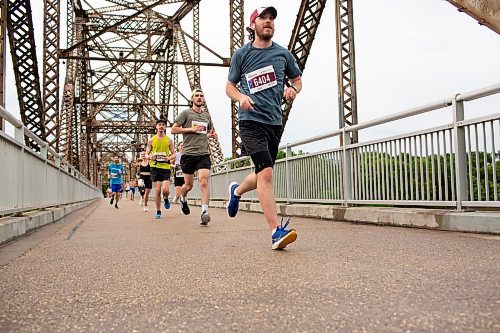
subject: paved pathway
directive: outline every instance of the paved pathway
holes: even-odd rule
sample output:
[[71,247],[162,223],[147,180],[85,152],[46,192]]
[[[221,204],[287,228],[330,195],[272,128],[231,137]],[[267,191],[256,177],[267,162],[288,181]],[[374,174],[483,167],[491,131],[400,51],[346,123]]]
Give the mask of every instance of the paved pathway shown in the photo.
[[228,219],[224,210],[212,209],[213,222],[207,227],[198,227],[199,207],[192,207],[192,215],[184,217],[176,204],[159,220],[153,219],[153,212],[144,213],[136,202],[122,201],[119,211],[102,200],[49,227],[0,248],[0,299],[0,332],[87,332],[91,331],[144,332],[186,331],[191,332],[230,331],[253,332],[317,331],[360,332],[433,332],[500,332],[500,237],[493,236],[355,224],[296,218],[292,219],[292,226],[298,230],[298,240],[284,251],[271,251],[270,235],[261,214],[241,212],[236,220]]

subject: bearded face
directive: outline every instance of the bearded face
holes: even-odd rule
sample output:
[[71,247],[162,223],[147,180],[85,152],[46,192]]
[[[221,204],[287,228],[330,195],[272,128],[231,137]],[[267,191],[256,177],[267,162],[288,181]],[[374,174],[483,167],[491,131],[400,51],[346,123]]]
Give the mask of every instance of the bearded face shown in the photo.
[[193,103],[194,106],[198,107],[202,107],[205,101],[204,98],[204,94],[201,92],[197,92],[193,97],[192,99]]
[[256,36],[260,39],[264,41],[268,41],[271,40],[274,34],[275,29],[274,24],[274,17],[269,13],[267,13],[262,16],[256,18],[254,23],[253,23]]

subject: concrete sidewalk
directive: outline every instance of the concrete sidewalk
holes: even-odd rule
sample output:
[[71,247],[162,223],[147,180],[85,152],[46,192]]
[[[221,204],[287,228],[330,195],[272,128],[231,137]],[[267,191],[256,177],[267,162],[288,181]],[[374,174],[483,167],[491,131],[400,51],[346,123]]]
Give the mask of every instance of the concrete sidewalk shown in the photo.
[[[153,219],[154,209],[145,214],[137,202],[121,201],[118,211],[103,199],[83,209],[54,232],[0,269],[0,332],[111,331],[177,331],[240,331],[244,332],[293,331],[365,331],[388,332],[411,331],[459,332],[466,331],[491,332],[500,330],[500,236],[359,224],[292,217],[291,227],[297,229],[299,239],[284,251],[271,251],[271,236],[262,215],[241,211],[235,220],[230,220],[223,209],[211,209],[212,221],[208,227],[199,227],[199,207],[192,207],[192,215],[183,216],[177,204],[159,220]],[[1,257],[21,239],[0,247]]]

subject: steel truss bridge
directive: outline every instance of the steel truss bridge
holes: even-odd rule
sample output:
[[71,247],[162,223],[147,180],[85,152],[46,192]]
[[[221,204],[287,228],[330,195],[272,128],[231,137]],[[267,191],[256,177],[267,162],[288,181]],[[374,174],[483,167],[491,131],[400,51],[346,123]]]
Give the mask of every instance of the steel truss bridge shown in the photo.
[[[100,170],[112,154],[119,153],[126,159],[131,151],[133,159],[145,145],[154,125],[154,119],[160,115],[172,122],[181,107],[186,107],[190,98],[179,91],[179,75],[185,72],[190,88],[200,87],[200,73],[203,66],[229,66],[230,56],[243,45],[245,21],[244,0],[229,0],[230,26],[229,55],[220,55],[209,47],[210,41],[200,41],[200,0],[44,0],[43,55],[35,48],[34,29],[30,0],[1,0],[0,75],[0,103],[5,104],[5,61],[7,39],[10,45],[21,117],[24,126],[44,140],[67,161],[77,168],[95,184],[99,182]],[[357,124],[355,58],[353,23],[353,0],[335,0],[339,113],[340,127]],[[300,68],[304,71],[327,0],[301,0],[288,47],[297,60]],[[500,5],[494,0],[448,0],[456,7],[474,17],[480,23],[500,33]],[[232,128],[232,155],[237,158],[241,153],[236,102],[230,104]],[[213,162],[220,163],[224,159],[219,142],[211,139],[210,145]],[[217,62],[203,62],[200,58],[200,48],[216,57]],[[283,103],[283,123],[285,126],[293,105]],[[28,137],[26,143],[36,150],[36,143]],[[67,41],[61,41],[61,32],[67,29]],[[353,132],[349,139],[357,143],[357,133]],[[42,61],[42,74],[38,69],[38,61]],[[60,8],[67,8],[64,14]]]

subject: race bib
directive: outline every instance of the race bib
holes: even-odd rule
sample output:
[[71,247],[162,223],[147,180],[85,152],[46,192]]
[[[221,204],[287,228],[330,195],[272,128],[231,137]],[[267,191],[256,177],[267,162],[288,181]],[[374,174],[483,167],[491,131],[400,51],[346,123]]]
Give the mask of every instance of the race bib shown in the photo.
[[264,90],[277,85],[276,75],[273,66],[269,64],[269,66],[256,70],[247,74],[245,74],[247,82],[248,87],[251,94]]
[[197,131],[197,133],[203,134],[207,134],[208,127],[208,123],[204,122],[198,121],[193,120],[192,122],[192,126],[193,128],[197,126],[201,126],[202,128],[202,130],[201,131]]
[[165,162],[167,159],[166,153],[164,152],[156,152],[158,153],[154,153],[155,159],[158,162]]
[[119,173],[119,169],[115,168],[110,168],[110,174],[111,178],[118,178]]

